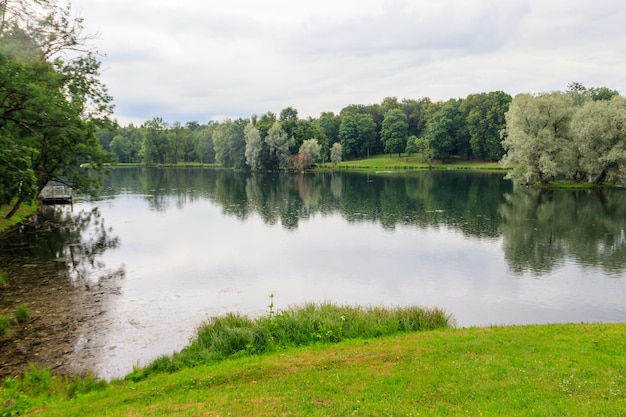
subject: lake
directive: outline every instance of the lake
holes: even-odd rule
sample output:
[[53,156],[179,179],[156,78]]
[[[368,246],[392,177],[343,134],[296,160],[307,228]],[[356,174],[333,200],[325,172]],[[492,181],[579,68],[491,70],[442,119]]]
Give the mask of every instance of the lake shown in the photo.
[[[626,190],[575,191],[516,188],[500,174],[445,171],[364,174],[348,173],[294,175],[242,173],[224,170],[173,168],[125,168],[111,170],[100,198],[79,200],[72,206],[51,208],[40,216],[36,231],[14,231],[1,244],[0,269],[30,277],[11,281],[13,287],[25,286],[21,294],[44,291],[45,286],[69,295],[65,302],[51,296],[51,303],[71,305],[72,336],[66,338],[67,359],[106,378],[122,376],[159,355],[181,349],[206,317],[233,312],[254,315],[266,314],[272,293],[276,309],[309,302],[395,306],[412,305],[442,308],[454,316],[458,326],[475,326],[577,322],[626,322]],[[39,313],[49,307],[38,305]]]

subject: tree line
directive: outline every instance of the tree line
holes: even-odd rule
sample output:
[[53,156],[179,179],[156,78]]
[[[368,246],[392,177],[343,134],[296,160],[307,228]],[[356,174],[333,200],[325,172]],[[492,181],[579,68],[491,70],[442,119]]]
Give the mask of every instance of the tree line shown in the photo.
[[131,125],[112,131],[100,131],[98,136],[103,147],[113,153],[119,162],[142,162],[148,164],[188,162],[217,163],[228,168],[256,170],[304,170],[315,164],[368,157],[379,154],[419,154],[425,164],[437,160],[444,162],[454,159],[489,161],[499,161],[506,167],[512,168],[509,178],[521,183],[548,182],[560,179],[579,181],[591,180],[600,186],[608,179],[618,183],[626,181],[626,99],[617,92],[606,87],[586,87],[579,83],[571,83],[566,90],[534,94],[519,94],[514,98],[501,91],[472,94],[462,99],[434,102],[428,98],[399,100],[395,97],[387,97],[379,104],[346,106],[337,114],[325,111],[317,118],[299,118],[297,110],[292,107],[284,108],[278,116],[270,111],[262,115],[204,124],[193,122],[182,125],[177,122],[171,125],[156,117],[138,127]]
[[444,161],[456,158],[497,161],[505,154],[501,141],[501,133],[505,127],[505,115],[512,98],[501,90],[495,92],[472,94],[463,99],[453,99],[443,102],[435,102],[428,98],[399,100],[395,97],[387,97],[380,104],[348,105],[337,114],[323,111],[318,118],[299,118],[297,109],[287,106],[278,114],[271,112],[246,118],[230,119],[202,124],[195,122],[170,124],[157,117],[138,126],[131,124],[113,130],[99,130],[98,135],[102,147],[114,154],[119,163],[174,164],[182,162],[217,163],[228,168],[259,170],[303,170],[316,163],[335,162],[348,159],[365,158],[378,154],[420,154],[425,161],[436,159]]

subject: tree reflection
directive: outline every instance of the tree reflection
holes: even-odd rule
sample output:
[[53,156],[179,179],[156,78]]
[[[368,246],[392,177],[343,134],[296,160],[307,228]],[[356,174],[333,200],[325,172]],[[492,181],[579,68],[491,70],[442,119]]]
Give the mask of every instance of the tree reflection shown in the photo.
[[480,237],[497,237],[499,233],[498,205],[504,202],[503,194],[511,190],[510,182],[502,180],[502,175],[455,172],[421,172],[386,174],[369,174],[347,173],[294,175],[275,173],[245,173],[226,170],[140,168],[113,170],[104,187],[112,196],[127,191],[143,194],[153,210],[164,211],[175,205],[179,207],[198,198],[208,198],[221,206],[224,213],[245,221],[252,214],[257,214],[268,224],[279,224],[288,229],[296,229],[300,221],[316,214],[339,213],[350,222],[366,221],[379,223],[382,227],[392,230],[398,225],[414,225],[420,227],[436,227],[444,225],[456,228],[468,235]]
[[520,188],[506,195],[506,203],[501,206],[503,244],[505,256],[512,270],[520,274],[526,272],[541,274],[552,271],[570,257],[582,265],[601,268],[607,274],[622,274],[626,265],[626,217],[623,212],[626,205],[626,194],[622,190],[590,191],[538,190],[530,188]]
[[551,191],[522,188],[514,190],[510,181],[503,180],[503,174],[467,172],[401,172],[372,174],[348,173],[294,175],[274,173],[248,173],[225,170],[143,168],[136,170],[114,170],[109,190],[119,186],[118,192],[137,186],[153,209],[166,210],[175,205],[179,207],[198,198],[208,198],[222,208],[223,213],[244,220],[255,214],[269,225],[279,224],[286,229],[295,230],[301,221],[315,215],[339,214],[348,221],[376,223],[390,231],[401,225],[428,228],[449,227],[473,238],[496,239],[502,237],[505,257],[514,272],[542,274],[553,270],[571,256],[580,264],[603,268],[607,273],[622,273],[625,263],[624,211],[626,195],[622,190],[608,190],[601,192],[555,190]]
[[0,290],[0,312],[7,314],[19,304],[24,303],[28,306],[31,316],[30,320],[11,329],[11,338],[0,343],[0,355],[6,358],[0,376],[14,375],[24,370],[29,362],[63,373],[83,372],[93,367],[94,355],[84,346],[97,338],[102,330],[95,324],[106,310],[109,297],[119,292],[118,281],[124,274],[124,268],[109,269],[101,259],[106,250],[118,247],[119,241],[111,229],[105,226],[103,218],[97,209],[75,213],[70,206],[42,206],[37,214],[31,221],[4,234],[0,240],[0,268],[7,277],[10,284]]
[[[87,211],[73,212],[70,206],[44,206],[40,207],[34,220],[10,232],[0,244],[3,253],[9,257],[3,257],[3,262],[8,262],[13,265],[27,265],[36,262],[40,263],[53,262],[57,265],[66,267],[70,277],[75,282],[90,280],[100,271],[105,271],[106,267],[100,259],[101,255],[107,250],[118,246],[120,240],[112,234],[112,229],[105,226],[103,218],[97,208]],[[112,275],[108,272],[102,275]]]

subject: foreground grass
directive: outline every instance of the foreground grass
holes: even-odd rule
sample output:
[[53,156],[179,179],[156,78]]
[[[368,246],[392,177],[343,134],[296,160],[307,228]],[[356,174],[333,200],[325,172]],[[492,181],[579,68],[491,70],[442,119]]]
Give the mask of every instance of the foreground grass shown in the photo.
[[0,390],[0,404],[17,404],[16,396],[30,397],[30,415],[45,416],[218,416],[334,415],[505,416],[626,416],[626,325],[622,324],[554,325],[436,330],[374,339],[351,340],[332,345],[322,344],[224,360],[211,365],[197,366],[169,374],[157,374],[139,382],[117,381],[104,385],[91,380],[80,385],[74,382],[72,392],[59,388],[68,386],[49,378],[48,389],[32,393],[11,379]]
[[138,381],[156,373],[166,372],[170,373],[191,367],[218,362],[231,357],[265,353],[298,346],[304,346],[319,343],[336,343],[347,339],[372,338],[408,332],[421,331],[450,327],[451,318],[440,309],[426,309],[418,307],[387,308],[376,307],[343,306],[330,303],[317,304],[313,303],[287,309],[277,314],[273,309],[273,294],[269,314],[255,319],[237,314],[229,314],[225,316],[212,318],[198,329],[197,335],[190,345],[181,351],[170,356],[162,356],[146,367],[136,369],[127,379]]

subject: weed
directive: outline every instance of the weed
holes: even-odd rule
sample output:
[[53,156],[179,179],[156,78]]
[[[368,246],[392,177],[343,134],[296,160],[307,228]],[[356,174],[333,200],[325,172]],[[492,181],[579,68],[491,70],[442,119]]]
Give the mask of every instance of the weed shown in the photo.
[[30,316],[28,309],[26,305],[23,304],[18,306],[15,310],[15,320],[19,323],[23,323],[23,322],[27,321]]
[[274,306],[275,308],[274,299],[274,294],[272,293],[269,295],[270,299],[270,303],[268,306],[268,317],[271,321],[274,317],[275,315]]
[[9,282],[4,272],[0,271],[0,287],[5,287],[9,285]]

